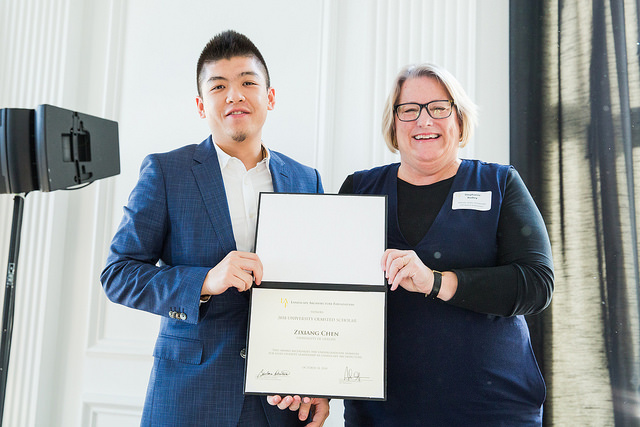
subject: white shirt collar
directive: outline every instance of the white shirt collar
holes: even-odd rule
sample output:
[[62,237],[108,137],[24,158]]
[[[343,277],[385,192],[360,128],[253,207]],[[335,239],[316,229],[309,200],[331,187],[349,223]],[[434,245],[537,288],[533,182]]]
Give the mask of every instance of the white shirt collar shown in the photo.
[[[222,150],[214,141],[214,145],[217,155],[221,171],[225,168],[232,157]],[[264,162],[266,163],[267,170],[269,170],[269,164],[271,155],[269,149],[262,142],[262,148],[264,153],[266,153],[265,157],[257,164]]]

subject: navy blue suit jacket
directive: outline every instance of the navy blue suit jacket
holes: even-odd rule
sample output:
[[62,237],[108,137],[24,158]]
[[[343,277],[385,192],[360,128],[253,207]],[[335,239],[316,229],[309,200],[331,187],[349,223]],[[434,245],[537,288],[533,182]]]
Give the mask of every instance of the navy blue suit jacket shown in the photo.
[[[236,426],[243,404],[244,350],[246,343],[249,292],[238,292],[234,287],[200,305],[200,292],[207,272],[236,248],[224,186],[216,152],[211,137],[199,144],[186,146],[168,153],[148,155],[142,163],[139,180],[131,194],[121,223],[113,239],[105,268],[100,277],[107,296],[111,301],[162,316],[159,334],[154,351],[154,361],[142,419],[142,425],[165,426]],[[275,192],[314,193],[324,191],[317,170],[302,165],[272,150],[269,165]],[[297,413],[270,406],[262,399],[271,426],[298,426]]]

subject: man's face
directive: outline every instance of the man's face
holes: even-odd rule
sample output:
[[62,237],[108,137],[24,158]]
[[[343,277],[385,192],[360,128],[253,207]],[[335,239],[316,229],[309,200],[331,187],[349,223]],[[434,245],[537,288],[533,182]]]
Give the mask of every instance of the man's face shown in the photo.
[[226,59],[205,63],[201,75],[201,94],[196,100],[200,117],[206,119],[214,140],[221,147],[238,145],[245,142],[249,145],[261,142],[261,132],[267,115],[267,111],[273,109],[275,102],[275,92],[273,88],[267,88],[263,69],[256,57],[234,57]]

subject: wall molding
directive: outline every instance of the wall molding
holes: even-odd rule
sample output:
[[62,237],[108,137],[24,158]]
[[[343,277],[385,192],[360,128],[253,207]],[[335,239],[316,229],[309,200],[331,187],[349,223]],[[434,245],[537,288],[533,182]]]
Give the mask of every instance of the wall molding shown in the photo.
[[116,416],[120,418],[131,418],[131,425],[139,425],[143,407],[143,402],[137,396],[129,396],[93,393],[86,393],[83,395],[82,414],[81,418],[82,422],[81,426],[92,427],[97,427],[106,424],[100,420],[112,416]]

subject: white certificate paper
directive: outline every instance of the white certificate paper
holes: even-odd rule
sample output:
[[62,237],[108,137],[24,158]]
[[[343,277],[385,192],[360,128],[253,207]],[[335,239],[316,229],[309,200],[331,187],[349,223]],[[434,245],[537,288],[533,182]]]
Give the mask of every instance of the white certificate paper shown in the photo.
[[256,251],[264,266],[263,281],[287,283],[320,283],[374,285],[385,286],[384,277],[380,264],[386,243],[386,196],[358,195],[260,193],[259,214],[256,235]]
[[386,196],[261,193],[256,234],[256,252],[262,261],[264,273],[261,285],[252,287],[245,378],[245,394],[272,394],[384,400],[386,396],[386,285],[380,262],[386,246]]
[[270,289],[257,287],[253,290],[251,311],[253,319],[261,319],[250,324],[245,390],[255,393],[290,395],[381,399],[385,397],[385,351],[384,322],[385,292],[335,291],[283,289]]

